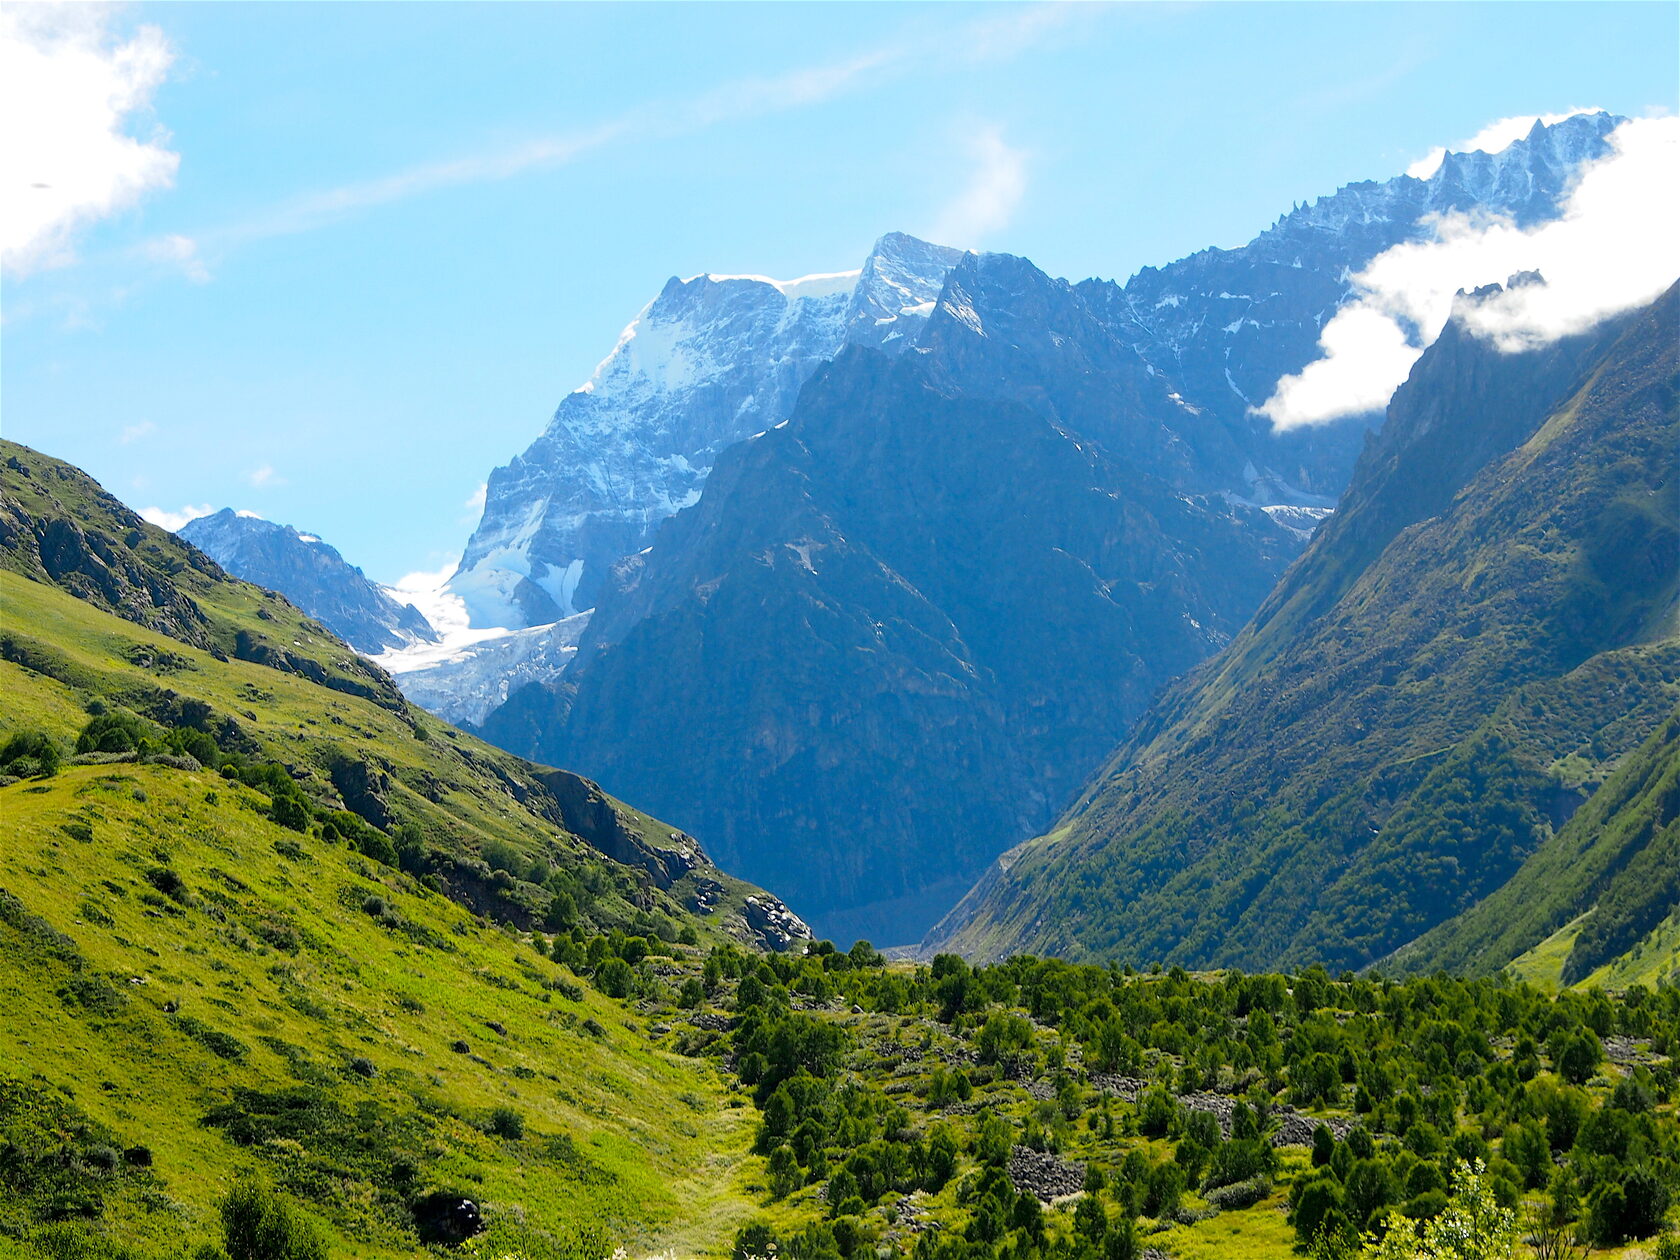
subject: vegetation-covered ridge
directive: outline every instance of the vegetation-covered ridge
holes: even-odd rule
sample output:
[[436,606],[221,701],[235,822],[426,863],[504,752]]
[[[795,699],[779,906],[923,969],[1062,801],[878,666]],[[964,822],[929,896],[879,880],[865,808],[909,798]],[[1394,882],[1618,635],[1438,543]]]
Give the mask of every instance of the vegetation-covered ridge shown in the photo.
[[[748,1139],[713,1067],[659,1050],[625,1004],[670,956],[722,941],[787,946],[803,928],[774,898],[719,872],[693,842],[566,772],[535,766],[479,743],[405,704],[382,675],[278,596],[228,578],[191,548],[134,517],[75,469],[9,443],[0,458],[0,1021],[0,1248],[55,1256],[166,1255],[223,1245],[232,1260],[277,1256],[284,1237],[313,1254],[402,1255],[487,1225],[489,1240],[536,1255],[593,1255],[609,1243],[659,1249],[726,1229],[744,1210],[734,1187],[750,1163]],[[593,989],[522,944],[530,928],[576,937]]]
[[[1468,937],[1446,931],[1405,952],[1403,965],[1425,971],[1457,957],[1485,971],[1505,965],[1593,904],[1599,884],[1580,885],[1545,858],[1574,812],[1676,711],[1680,691],[1680,372],[1676,290],[1645,310],[1555,345],[1508,356],[1451,324],[1395,395],[1382,436],[1367,451],[1341,506],[1228,651],[1168,691],[1056,830],[1008,855],[930,937],[925,946],[988,959],[1018,950],[1201,966],[1368,966],[1475,907],[1528,867],[1522,935],[1488,915]],[[1571,979],[1609,961],[1618,933],[1587,937]],[[1621,865],[1668,823],[1628,829],[1605,871]],[[1655,745],[1654,759],[1672,767],[1673,741]],[[1620,921],[1649,923],[1648,905]],[[1585,823],[1569,843],[1589,841]]]
[[0,716],[0,741],[17,745],[0,752],[0,776],[40,740],[84,760],[171,759],[178,765],[207,767],[266,792],[272,818],[293,829],[322,831],[428,881],[435,888],[492,917],[523,925],[626,927],[651,915],[713,934],[784,944],[803,928],[775,899],[720,873],[692,839],[610,797],[579,776],[533,765],[471,738],[407,704],[384,674],[278,595],[229,577],[192,546],[135,516],[77,469],[13,443],[0,443],[0,681],[8,700]]

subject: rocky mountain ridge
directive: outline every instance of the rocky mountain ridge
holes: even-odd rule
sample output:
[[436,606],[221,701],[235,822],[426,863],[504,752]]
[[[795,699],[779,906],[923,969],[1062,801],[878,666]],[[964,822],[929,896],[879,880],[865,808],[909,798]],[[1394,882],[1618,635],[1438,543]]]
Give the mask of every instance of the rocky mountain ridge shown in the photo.
[[415,644],[437,642],[437,633],[421,612],[365,576],[361,569],[346,562],[335,548],[317,536],[252,515],[227,509],[188,522],[177,532],[235,576],[283,594],[334,631],[359,652],[370,655]]

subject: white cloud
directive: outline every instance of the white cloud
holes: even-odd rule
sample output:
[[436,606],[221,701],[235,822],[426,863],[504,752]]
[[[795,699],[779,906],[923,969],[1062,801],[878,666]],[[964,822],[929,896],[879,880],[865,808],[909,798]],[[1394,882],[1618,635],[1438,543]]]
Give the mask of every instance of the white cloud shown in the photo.
[[283,484],[283,479],[277,479],[273,466],[265,464],[253,470],[247,474],[247,481],[254,487],[261,487],[273,484]]
[[1003,139],[1000,129],[994,126],[981,129],[970,138],[970,150],[976,167],[967,185],[942,209],[930,234],[933,240],[961,247],[973,247],[1009,223],[1025,192],[1027,155],[1024,150],[1011,147]]
[[239,517],[251,519],[263,519],[260,513],[249,509],[239,509],[234,513]]
[[109,8],[95,5],[10,4],[0,11],[0,182],[0,262],[16,275],[64,263],[72,258],[71,241],[78,228],[130,206],[148,192],[172,185],[180,157],[167,149],[168,135],[159,133],[144,141],[127,133],[135,115],[144,113],[173,60],[173,51],[157,26],[143,26],[125,41],[108,29]]
[[213,514],[215,509],[208,504],[184,506],[178,511],[171,511],[154,506],[138,508],[138,514],[145,520],[171,532],[177,532],[189,522]]
[[1570,109],[1561,113],[1509,116],[1490,123],[1473,136],[1450,146],[1438,146],[1408,167],[1406,174],[1419,179],[1429,179],[1437,171],[1447,152],[1475,152],[1498,153],[1526,136],[1537,121],[1550,126],[1578,114],[1602,112],[1599,106]]
[[184,235],[174,234],[149,239],[138,247],[139,256],[153,262],[177,269],[190,280],[198,284],[208,283],[211,278],[208,268],[199,253],[197,242]]
[[126,445],[131,444],[148,436],[157,430],[155,424],[150,420],[132,424],[124,427],[119,437],[119,443]]
[[1556,220],[1525,230],[1503,217],[1448,215],[1437,221],[1432,239],[1402,244],[1382,253],[1354,279],[1356,296],[1325,327],[1319,340],[1322,356],[1297,375],[1284,377],[1259,411],[1281,430],[1380,409],[1454,311],[1456,293],[1506,281],[1521,272],[1538,272],[1543,282],[1513,287],[1484,300],[1461,300],[1457,309],[1469,328],[1507,352],[1540,345],[1592,326],[1605,317],[1652,300],[1680,276],[1680,221],[1672,212],[1680,200],[1680,118],[1650,118],[1623,123],[1610,137],[1612,153],[1585,168]]
[[481,514],[485,506],[487,498],[487,482],[480,482],[472,494],[464,501],[463,505],[470,513]]

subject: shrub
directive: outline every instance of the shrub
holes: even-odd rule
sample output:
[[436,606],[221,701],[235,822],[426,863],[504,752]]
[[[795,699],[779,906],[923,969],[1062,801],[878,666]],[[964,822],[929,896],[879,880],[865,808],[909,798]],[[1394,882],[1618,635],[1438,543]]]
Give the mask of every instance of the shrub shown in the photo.
[[598,990],[607,996],[619,999],[628,998],[635,984],[635,974],[630,965],[620,958],[607,958],[596,968],[593,978],[593,983]]
[[311,1225],[288,1204],[263,1185],[249,1180],[235,1183],[220,1205],[225,1247],[230,1260],[326,1260],[325,1243]]
[[525,1133],[523,1116],[512,1107],[503,1105],[492,1108],[484,1129],[488,1134],[512,1141],[522,1140]]
[[1659,1229],[1669,1204],[1669,1191],[1660,1179],[1647,1168],[1632,1168],[1600,1183],[1587,1198],[1587,1235],[1599,1246],[1613,1246],[1630,1239],[1648,1237]]
[[777,1199],[785,1198],[802,1184],[803,1178],[795,1153],[789,1145],[781,1144],[771,1153],[768,1163],[768,1173],[771,1196]]
[[180,1030],[198,1041],[213,1053],[223,1058],[236,1061],[243,1060],[248,1052],[248,1047],[237,1038],[203,1023],[192,1016],[178,1014],[172,1017],[175,1024]]
[[1254,1205],[1270,1195],[1272,1187],[1270,1180],[1264,1176],[1257,1176],[1248,1179],[1208,1190],[1204,1196],[1209,1203],[1223,1211],[1243,1209]]
[[145,878],[155,889],[183,905],[191,903],[191,896],[181,876],[171,868],[163,867],[152,867],[145,872]]
[[75,747],[77,753],[117,753],[141,751],[153,744],[151,724],[125,708],[106,711],[93,717],[78,736]]
[[0,772],[22,778],[33,777],[49,777],[56,773],[60,764],[60,752],[56,743],[44,733],[32,730],[23,730],[13,734],[0,749]]

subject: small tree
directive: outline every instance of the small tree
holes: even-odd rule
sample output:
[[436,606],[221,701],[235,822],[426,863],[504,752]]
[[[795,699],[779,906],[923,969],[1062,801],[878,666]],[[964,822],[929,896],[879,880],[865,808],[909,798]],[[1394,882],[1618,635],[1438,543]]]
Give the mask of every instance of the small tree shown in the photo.
[[772,1198],[783,1199],[799,1187],[803,1179],[797,1159],[791,1147],[785,1144],[775,1147],[768,1160],[768,1174]]
[[1380,1260],[1512,1260],[1518,1236],[1515,1213],[1499,1205],[1485,1179],[1485,1167],[1479,1160],[1473,1164],[1460,1164],[1453,1176],[1451,1193],[1444,1211],[1424,1223],[1421,1238],[1414,1233],[1410,1222],[1397,1214],[1389,1215],[1387,1231],[1380,1240],[1368,1236],[1362,1255]]
[[50,777],[56,773],[60,764],[60,751],[57,744],[48,736],[38,731],[27,730],[14,733],[0,749],[0,772],[22,777]]

